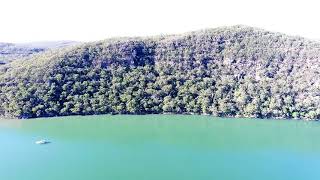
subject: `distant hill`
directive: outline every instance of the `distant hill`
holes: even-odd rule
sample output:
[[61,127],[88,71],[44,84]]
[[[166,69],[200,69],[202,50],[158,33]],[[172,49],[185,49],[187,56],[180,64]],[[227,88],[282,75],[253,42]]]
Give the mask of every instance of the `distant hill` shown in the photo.
[[98,42],[82,44],[74,47],[69,47],[55,51],[48,51],[23,60],[18,60],[0,67],[0,111],[2,115],[7,116],[25,118],[70,115],[80,115],[114,113],[136,114],[159,113],[185,113],[210,114],[215,116],[275,118],[293,118],[320,119],[320,46],[319,42],[245,26],[232,26],[198,31],[177,35],[137,38],[115,38]]
[[71,41],[57,41],[53,42],[47,41],[49,42],[43,42],[23,43],[19,44],[7,43],[1,43],[0,41],[0,64],[4,64],[12,61],[16,59],[27,57],[31,55],[43,52],[49,49],[53,49],[65,47],[71,45],[77,44],[77,42]]

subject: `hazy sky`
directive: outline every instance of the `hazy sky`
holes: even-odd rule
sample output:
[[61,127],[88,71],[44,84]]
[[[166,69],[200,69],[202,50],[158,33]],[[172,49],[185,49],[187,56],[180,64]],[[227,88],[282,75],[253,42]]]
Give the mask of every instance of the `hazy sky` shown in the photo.
[[320,39],[320,2],[308,0],[299,1],[293,0],[0,0],[0,42],[21,42],[51,40],[68,40],[87,41],[105,39],[109,37],[120,36],[137,36],[184,32],[206,28],[212,28],[220,26],[242,24],[285,33],[293,35],[298,35],[310,38]]

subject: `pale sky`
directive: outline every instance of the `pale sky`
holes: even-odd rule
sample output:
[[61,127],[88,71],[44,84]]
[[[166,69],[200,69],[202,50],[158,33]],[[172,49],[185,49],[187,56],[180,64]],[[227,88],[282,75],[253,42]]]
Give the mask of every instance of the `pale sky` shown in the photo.
[[125,36],[140,36],[186,32],[199,29],[241,24],[284,33],[291,35],[297,35],[313,39],[320,39],[320,3],[315,0],[221,0],[0,0],[0,42],[21,42],[67,40],[84,41],[102,40],[110,37]]

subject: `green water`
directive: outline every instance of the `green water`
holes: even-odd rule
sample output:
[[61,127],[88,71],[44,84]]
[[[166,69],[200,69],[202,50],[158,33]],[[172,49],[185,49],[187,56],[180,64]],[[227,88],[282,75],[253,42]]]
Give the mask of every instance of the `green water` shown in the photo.
[[[30,120],[22,120],[0,121],[0,180],[139,180],[256,180],[320,180],[320,122],[291,121],[287,120],[228,119],[199,116],[165,115],[125,116],[107,116],[66,117]],[[53,143],[45,145],[37,145],[33,142],[43,138],[49,139]]]

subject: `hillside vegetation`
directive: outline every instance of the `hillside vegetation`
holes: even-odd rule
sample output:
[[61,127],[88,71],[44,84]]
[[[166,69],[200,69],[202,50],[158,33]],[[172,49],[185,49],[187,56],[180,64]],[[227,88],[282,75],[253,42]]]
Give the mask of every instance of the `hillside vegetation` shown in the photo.
[[193,32],[180,35],[164,36],[141,38],[127,38],[111,39],[43,53],[24,60],[20,60],[1,66],[0,74],[0,113],[5,116],[24,118],[69,115],[81,115],[115,113],[137,114],[156,113],[185,113],[208,114],[218,116],[299,118],[314,119],[320,118],[320,44],[316,42],[297,37],[293,37],[244,26],[232,26]]
[[58,41],[56,42],[43,42],[25,43],[21,44],[5,43],[1,43],[0,41],[0,65],[5,64],[14,60],[23,58],[31,56],[31,55],[40,53],[50,49],[60,48],[76,44],[76,42],[70,41]]

